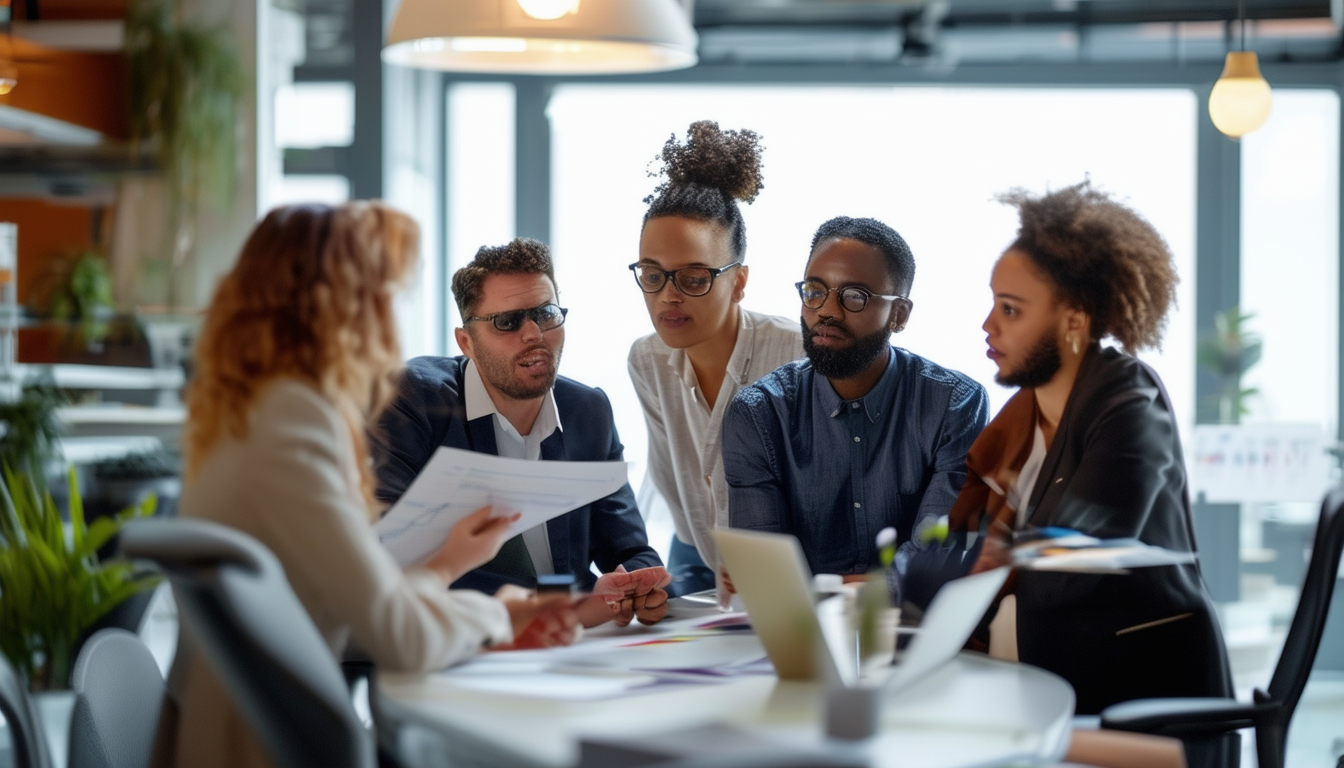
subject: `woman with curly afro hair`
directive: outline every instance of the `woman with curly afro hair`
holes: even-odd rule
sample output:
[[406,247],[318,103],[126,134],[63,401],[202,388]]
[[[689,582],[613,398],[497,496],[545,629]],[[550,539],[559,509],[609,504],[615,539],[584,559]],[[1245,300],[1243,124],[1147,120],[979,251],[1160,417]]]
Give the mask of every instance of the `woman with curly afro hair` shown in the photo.
[[639,244],[639,260],[630,267],[646,302],[655,333],[635,341],[629,353],[629,371],[645,414],[649,437],[649,478],[671,511],[676,528],[668,560],[674,581],[669,590],[682,595],[716,586],[717,559],[710,531],[717,525],[727,526],[727,494],[718,439],[724,412],[739,388],[803,354],[798,322],[741,309],[748,278],[745,225],[737,201],[751,203],[763,187],[759,137],[750,130],[721,130],[715,122],[702,121],[691,124],[684,143],[671,136],[660,154],[662,182],[649,197]]
[[[1050,527],[1069,529],[1102,539],[1129,538],[1177,552],[1194,552],[1195,545],[1183,456],[1170,400],[1156,372],[1131,354],[1159,344],[1178,280],[1164,239],[1138,214],[1085,182],[1038,198],[1018,189],[1000,198],[1019,209],[1021,225],[1017,238],[993,267],[993,307],[983,326],[999,384],[1020,388],[969,450],[967,481],[949,516],[952,530],[986,534],[974,571],[1008,564],[1011,532]],[[1071,574],[1024,570],[1016,577],[1018,653],[1020,660],[1058,673],[1074,686],[1080,714],[1093,714],[1114,703],[1146,697],[1231,696],[1233,691],[1222,637],[1196,562],[1136,569],[1126,575]]]

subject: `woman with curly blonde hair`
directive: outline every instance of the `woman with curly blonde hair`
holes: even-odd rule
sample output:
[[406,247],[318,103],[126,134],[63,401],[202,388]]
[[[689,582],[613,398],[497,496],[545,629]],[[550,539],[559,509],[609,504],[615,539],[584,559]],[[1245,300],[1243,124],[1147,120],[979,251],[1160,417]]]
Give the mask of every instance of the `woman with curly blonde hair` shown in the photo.
[[[572,640],[575,617],[566,604],[536,601],[520,591],[496,597],[446,588],[454,579],[495,556],[512,521],[481,509],[455,527],[442,548],[421,565],[403,571],[379,543],[370,523],[376,517],[364,427],[385,403],[401,359],[393,314],[394,294],[415,266],[419,230],[409,216],[377,202],[356,202],[340,206],[298,205],[275,209],[254,229],[235,266],[217,288],[197,346],[194,376],[187,396],[186,481],[181,514],[221,522],[254,536],[276,554],[302,604],[337,655],[351,640],[384,670],[418,672],[441,668],[476,653],[483,645],[560,643]],[[181,711],[173,752],[180,766],[262,766],[271,764],[215,677],[187,642],[178,652],[173,674]]]

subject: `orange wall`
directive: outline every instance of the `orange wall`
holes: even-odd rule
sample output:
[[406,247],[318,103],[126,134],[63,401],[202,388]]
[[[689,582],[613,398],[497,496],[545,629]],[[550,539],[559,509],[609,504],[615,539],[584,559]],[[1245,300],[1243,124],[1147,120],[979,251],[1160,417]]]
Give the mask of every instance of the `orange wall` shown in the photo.
[[18,300],[21,305],[28,301],[33,284],[53,258],[73,251],[77,252],[92,247],[92,211],[84,207],[55,205],[41,200],[0,199],[0,221],[18,223]]
[[128,131],[126,120],[126,69],[122,53],[80,53],[51,50],[14,37],[12,41],[13,56],[18,73],[18,85],[8,94],[0,97],[0,104],[43,115],[99,131],[113,138],[126,138]]

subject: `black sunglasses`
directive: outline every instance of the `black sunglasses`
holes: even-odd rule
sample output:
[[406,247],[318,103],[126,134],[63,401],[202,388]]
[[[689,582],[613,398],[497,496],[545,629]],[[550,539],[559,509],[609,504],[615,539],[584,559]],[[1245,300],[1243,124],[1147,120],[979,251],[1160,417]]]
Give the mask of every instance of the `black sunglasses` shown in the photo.
[[811,279],[797,283],[796,287],[805,306],[812,309],[821,309],[831,292],[836,293],[841,307],[848,312],[860,312],[865,309],[870,299],[875,298],[896,301],[910,301],[906,296],[877,294],[858,286],[848,286],[836,289],[830,288],[819,280]]
[[690,267],[669,271],[663,270],[649,264],[634,263],[629,266],[640,288],[646,293],[658,293],[669,281],[682,294],[689,297],[697,297],[705,295],[711,290],[714,280],[721,274],[734,267],[741,266],[742,262],[738,261],[720,268],[698,267]]
[[564,324],[568,310],[550,302],[533,308],[513,310],[482,316],[465,318],[463,322],[491,322],[496,330],[509,333],[518,331],[522,326],[524,319],[531,319],[543,332],[555,329]]

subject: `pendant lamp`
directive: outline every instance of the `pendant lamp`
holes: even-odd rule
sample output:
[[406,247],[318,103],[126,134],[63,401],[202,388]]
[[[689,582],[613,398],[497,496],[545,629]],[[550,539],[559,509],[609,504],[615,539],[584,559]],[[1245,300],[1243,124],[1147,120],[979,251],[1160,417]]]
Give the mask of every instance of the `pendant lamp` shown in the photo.
[[18,72],[14,62],[12,32],[12,7],[11,0],[0,0],[0,29],[3,29],[3,39],[0,39],[0,95],[8,94],[18,84]]
[[1241,51],[1231,51],[1227,53],[1224,70],[1211,91],[1208,104],[1210,118],[1217,129],[1229,137],[1238,138],[1261,127],[1271,111],[1272,99],[1270,87],[1260,72],[1256,53],[1245,50],[1245,32],[1244,3],[1239,3],[1238,19],[1241,29]]
[[517,74],[603,74],[649,72],[684,68],[695,65],[697,38],[685,8],[676,0],[403,0],[393,18],[383,54],[384,61],[400,65],[450,71]]

